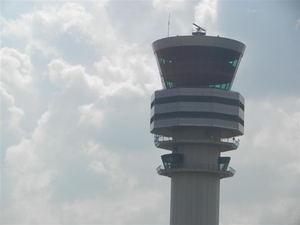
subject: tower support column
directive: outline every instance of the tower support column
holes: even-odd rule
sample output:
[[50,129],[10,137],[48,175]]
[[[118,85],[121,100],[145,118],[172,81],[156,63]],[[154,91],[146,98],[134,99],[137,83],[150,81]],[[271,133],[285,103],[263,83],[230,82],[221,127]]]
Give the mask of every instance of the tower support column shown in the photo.
[[213,176],[208,174],[202,173],[178,173],[180,174],[173,175],[171,181],[171,201],[170,224],[173,225],[199,225],[197,224],[218,225],[219,223],[219,199],[220,179],[218,175]]
[[[176,146],[176,153],[183,154],[183,166],[188,171],[184,172],[174,173],[170,175],[171,179],[171,202],[170,225],[181,225],[185,224],[190,225],[206,224],[213,225],[218,225],[219,221],[219,202],[220,178],[218,173],[213,173],[219,171],[219,165],[220,149],[216,146],[212,146],[201,144],[180,144]],[[220,140],[220,132],[214,129],[206,130],[199,128],[180,128],[182,129],[173,130],[173,137],[177,142],[181,142],[185,141],[189,143],[193,143],[193,139],[197,141],[208,138],[211,140]]]

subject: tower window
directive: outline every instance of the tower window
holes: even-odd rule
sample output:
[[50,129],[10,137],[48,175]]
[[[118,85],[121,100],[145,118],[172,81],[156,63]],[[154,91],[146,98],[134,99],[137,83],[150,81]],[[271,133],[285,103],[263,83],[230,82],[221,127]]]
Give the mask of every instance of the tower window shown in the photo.
[[229,61],[229,65],[230,64],[234,67],[236,67],[238,63],[238,60],[232,60],[234,61]]
[[227,171],[228,166],[231,158],[229,157],[219,157],[219,170],[223,171]]
[[182,168],[183,166],[183,154],[177,153],[173,153],[171,154],[166,154],[161,156],[163,163],[165,169]]

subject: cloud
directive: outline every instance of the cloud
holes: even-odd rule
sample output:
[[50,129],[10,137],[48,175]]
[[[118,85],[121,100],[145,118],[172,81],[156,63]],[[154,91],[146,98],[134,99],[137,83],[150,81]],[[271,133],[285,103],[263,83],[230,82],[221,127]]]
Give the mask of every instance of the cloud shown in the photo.
[[91,103],[92,104],[86,104],[78,107],[78,109],[80,116],[79,124],[84,123],[88,123],[95,126],[101,126],[102,121],[103,119],[103,115],[101,110],[96,109],[95,104]]
[[[23,118],[24,114],[24,110],[20,108],[19,108],[15,105],[15,101],[13,96],[7,93],[7,91],[4,87],[0,86],[1,94],[1,124],[7,129],[13,132],[18,135],[22,133],[23,132],[19,125],[22,118]],[[4,131],[2,130],[2,132],[6,132]]]
[[89,141],[85,147],[85,151],[86,151],[88,156],[94,158],[89,164],[87,168],[88,171],[92,171],[96,173],[104,174],[108,182],[110,189],[115,190],[129,190],[134,187],[138,185],[138,182],[134,176],[130,175],[126,169],[120,167],[120,162],[121,160],[118,155],[114,154],[100,146],[100,145],[93,142]]
[[8,20],[4,18],[1,18],[1,21],[3,25],[3,28],[1,34],[4,36],[12,36],[20,38],[28,38],[32,35],[31,32],[31,28],[32,27],[28,26],[32,21],[32,17],[30,16],[24,15],[20,15],[21,18],[16,20]]
[[[26,131],[22,125],[27,118],[29,109],[34,107],[34,103],[36,99],[37,89],[36,89],[33,71],[33,66],[29,57],[12,48],[5,48],[0,49],[1,57],[1,79],[0,83],[1,97],[1,121],[2,127],[1,132],[4,137],[1,144],[5,149],[9,144],[21,139],[19,138],[26,134]],[[15,138],[8,138],[11,134]]]
[[[169,179],[157,175],[154,168],[161,163],[159,155],[164,153],[155,149],[149,129],[149,112],[150,96],[153,91],[161,88],[158,70],[149,44],[156,35],[158,26],[151,25],[160,21],[164,12],[172,9],[186,17],[172,20],[184,30],[192,12],[186,8],[188,4],[194,6],[194,16],[197,23],[209,26],[216,25],[219,6],[216,1],[204,1],[197,3],[186,1],[163,1],[141,2],[142,10],[138,21],[132,23],[132,11],[126,11],[128,18],[124,18],[123,10],[131,9],[132,4],[140,10],[136,2],[123,3],[126,7],[111,5],[113,1],[95,2],[52,2],[39,4],[27,12],[19,14],[17,19],[2,18],[2,32],[3,42],[16,48],[1,48],[2,59],[1,74],[1,154],[3,158],[1,164],[1,219],[2,223],[35,224],[49,223],[54,224],[166,224],[169,219]],[[235,224],[248,223],[257,224],[281,221],[292,224],[298,222],[297,205],[299,168],[297,150],[299,146],[299,109],[299,99],[283,96],[273,99],[253,100],[250,95],[246,100],[246,136],[241,138],[240,149],[229,153],[232,157],[231,166],[237,170],[235,177],[222,182],[222,196],[221,219],[223,224]],[[132,36],[126,34],[128,24],[133,27]]]
[[204,1],[200,1],[194,8],[194,14],[195,22],[202,27],[206,28],[205,29],[210,31],[210,33],[214,33],[215,32],[214,28],[214,24],[216,23],[217,18],[218,2],[215,0],[202,0]]
[[[134,162],[136,158],[128,159],[128,147],[122,144],[126,136],[130,135],[129,130],[140,130],[139,125],[135,123],[137,118],[146,116],[145,122],[147,126],[148,112],[148,103],[140,104],[142,98],[148,99],[148,95],[160,85],[159,79],[155,79],[156,71],[154,59],[143,52],[139,45],[127,43],[115,37],[108,22],[107,31],[98,28],[104,20],[97,22],[81,4],[68,4],[38,7],[30,13],[24,15],[15,21],[6,21],[4,32],[4,36],[29,40],[25,50],[25,54],[15,49],[2,49],[7,56],[4,79],[2,93],[7,103],[3,109],[7,111],[6,124],[12,123],[22,131],[17,133],[18,140],[13,143],[8,143],[3,152],[5,159],[3,166],[7,175],[6,183],[9,187],[4,194],[8,196],[9,203],[3,209],[2,221],[10,223],[51,223],[56,224],[68,222],[73,223],[80,221],[103,221],[110,223],[132,221],[140,215],[156,211],[154,205],[161,203],[161,195],[159,190],[151,190],[141,185],[139,170],[133,169],[131,164],[123,168],[129,162]],[[108,48],[108,53],[98,58],[92,58],[95,70],[87,70],[84,65],[69,62],[70,58],[56,57],[63,51],[53,44],[66,33],[77,41],[86,45],[98,45],[95,52]],[[35,63],[37,55],[33,54],[38,49],[47,59],[47,68]],[[22,34],[17,32],[18,26],[27,26],[27,34]],[[142,197],[146,191],[152,198],[144,203]],[[74,22],[67,21],[68,15],[80,18]],[[128,107],[131,100],[130,96],[138,100],[132,107]],[[86,205],[89,210],[78,211],[76,207]],[[137,142],[144,142],[145,138],[139,138],[142,133],[137,136]],[[140,197],[133,204],[129,201],[136,198],[138,192]],[[124,152],[120,152],[120,147],[112,148],[116,144],[123,147]],[[106,11],[101,6],[97,6],[101,13]],[[124,127],[125,122],[129,122],[132,126]],[[159,219],[151,217],[154,224]],[[108,34],[106,40],[101,32]],[[90,15],[82,19],[86,12]],[[26,119],[27,124],[21,123]],[[136,147],[132,151],[138,151]]]
[[[86,199],[82,201],[64,205],[62,210],[63,214],[62,220],[67,224],[71,223],[98,224],[132,224],[136,222],[139,216],[145,214],[145,211],[150,211],[153,209],[157,209],[157,205],[159,205],[161,197],[161,193],[157,190],[147,190],[139,191],[141,190],[132,189],[131,192],[127,192],[127,194],[114,198],[111,196],[106,196],[102,195],[95,198]],[[160,217],[152,213],[152,217],[149,221],[142,220],[137,224],[149,224],[149,222],[153,224],[161,224]]]
[[95,4],[98,14],[94,16],[87,12],[85,8],[82,4],[74,3],[68,2],[70,3],[61,2],[63,3],[44,4],[40,7],[36,7],[31,13],[23,14],[16,20],[2,18],[3,28],[1,33],[3,37],[10,38],[27,40],[26,52],[30,54],[35,50],[41,51],[45,57],[61,54],[61,50],[57,46],[57,39],[63,34],[68,35],[78,41],[84,42],[88,44],[98,44],[105,42],[108,44],[112,42],[115,38],[115,33],[113,29],[110,25],[104,7],[110,1],[105,1],[101,4]]
[[9,176],[9,180],[5,180],[10,182],[12,188],[9,194],[11,195],[11,208],[3,210],[2,221],[17,222],[22,221],[28,223],[40,223],[45,221],[54,222],[51,211],[48,206],[48,201],[51,195],[49,188],[51,181],[55,175],[55,171],[47,169],[41,159],[36,152],[37,150],[33,141],[26,139],[22,139],[18,145],[12,146],[7,149],[5,158],[6,170]]
[[[300,136],[299,125],[300,112],[297,109],[297,105],[299,108],[299,99],[285,99],[283,100],[279,100],[275,103],[268,101],[262,101],[258,103],[255,103],[257,109],[259,109],[261,115],[269,115],[266,117],[257,117],[256,122],[252,125],[250,125],[251,132],[254,132],[251,135],[252,139],[251,139],[249,144],[253,145],[253,149],[258,149],[258,157],[264,157],[269,159],[264,162],[272,164],[277,163],[281,164],[279,161],[275,162],[272,160],[282,160],[286,159],[286,156],[290,156],[289,160],[295,158],[298,154],[297,148],[298,148],[300,144],[298,136]],[[250,102],[249,106],[252,110],[255,108],[252,102]],[[261,124],[259,129],[255,131],[256,124]],[[268,154],[277,155],[277,157],[268,157]],[[291,107],[292,104],[295,107]],[[258,113],[255,112],[254,115]]]
[[49,76],[49,81],[53,84],[62,89],[68,89],[80,87],[82,84],[86,83],[85,81],[85,77],[87,76],[85,72],[85,68],[80,65],[74,66],[72,66],[65,61],[61,59],[54,59],[48,64]]
[[300,20],[299,18],[296,22],[295,30],[296,29],[297,30],[300,26]]
[[[112,64],[105,56],[100,62],[95,64],[95,66],[99,72],[99,75],[91,75],[86,73],[85,68],[80,65],[73,66],[61,59],[56,59],[51,61],[48,66],[49,73],[49,79],[51,83],[60,88],[63,92],[80,91],[82,96],[95,95],[101,98],[117,95],[121,96],[134,94],[143,95],[145,90],[146,90],[152,85],[145,86],[149,83],[144,84],[142,80],[138,78],[137,69],[141,67],[141,70],[147,70],[147,65],[143,66],[143,62],[137,66],[134,63],[134,68],[130,68],[130,57],[126,58],[117,57],[117,62]],[[150,76],[146,72],[139,74],[141,78]]]
[[[137,45],[130,45],[121,42],[117,47],[113,55],[104,56],[100,62],[96,62],[94,66],[98,72],[99,76],[104,80],[104,82],[110,86],[109,90],[113,91],[115,88],[117,92],[121,91],[127,88],[136,94],[143,95],[145,92],[150,93],[159,85],[158,79],[155,79],[157,74],[156,70],[153,67],[153,63],[152,59],[147,55],[143,54]],[[117,82],[121,86],[117,87]]]
[[107,174],[108,172],[104,165],[102,164],[104,163],[94,160],[88,165],[87,171],[88,170],[90,170],[100,174]]
[[58,51],[55,47],[51,46],[48,46],[47,42],[40,40],[31,40],[27,45],[25,51],[27,55],[31,55],[34,54],[35,51],[39,51],[46,57],[52,56],[56,56],[58,55]]
[[[300,117],[299,106],[300,99],[296,98],[282,98],[274,100],[268,99],[258,101],[246,100],[245,132],[245,136],[241,138],[241,143],[239,148],[236,152],[229,153],[232,157],[231,166],[237,170],[235,177],[235,187],[231,187],[234,194],[230,196],[230,188],[225,187],[222,198],[228,199],[228,206],[226,202],[221,209],[221,216],[223,224],[239,224],[247,222],[253,224],[297,224],[300,218],[296,212],[299,208],[298,200],[299,194],[299,177],[300,173],[299,162],[299,148],[300,144],[299,137],[300,133],[299,126]],[[249,191],[245,196],[245,190]]]
[[[42,9],[36,7],[31,13],[21,14],[20,19],[14,20],[9,20],[3,19],[4,24],[3,25],[2,35],[7,36],[12,36],[14,37],[31,39],[34,38],[44,38],[47,40],[52,37],[60,34],[64,32],[68,32],[72,33],[75,29],[84,30],[86,25],[92,19],[91,15],[87,13],[82,5],[74,3],[65,3],[61,4],[46,4],[42,5]],[[48,32],[56,27],[60,28],[54,32]]]
[[1,68],[2,82],[15,86],[20,89],[27,89],[27,91],[31,91],[28,89],[31,89],[33,81],[32,76],[32,69],[33,69],[32,65],[28,56],[19,52],[15,49],[5,47],[0,50],[1,56]]
[[38,143],[43,144],[44,142],[47,138],[47,126],[50,119],[53,113],[51,111],[47,111],[41,115],[40,119],[38,119],[37,124],[37,126],[32,135],[32,138],[35,143]]
[[247,13],[259,13],[264,12],[262,9],[247,9]]
[[298,214],[299,210],[299,204],[296,199],[288,198],[276,198],[270,203],[261,203],[239,204],[239,206],[235,205],[226,205],[226,209],[221,209],[221,214],[220,216],[222,221],[219,225],[232,224],[279,224],[294,225],[299,223],[300,219]]
[[170,0],[152,0],[152,4],[154,8],[155,9],[159,11],[165,11],[169,12],[173,10],[178,9],[182,7],[186,4],[186,1],[182,0],[176,0],[178,1]]

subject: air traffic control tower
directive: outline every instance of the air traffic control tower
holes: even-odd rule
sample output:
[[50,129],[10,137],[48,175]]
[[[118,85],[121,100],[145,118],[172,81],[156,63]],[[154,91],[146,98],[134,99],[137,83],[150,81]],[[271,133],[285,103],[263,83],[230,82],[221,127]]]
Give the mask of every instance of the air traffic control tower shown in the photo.
[[226,38],[210,36],[206,36],[205,30],[201,28],[190,36],[177,36],[165,38],[155,41],[152,45],[157,62],[163,86],[162,90],[155,91],[151,98],[151,110],[150,129],[153,134],[156,147],[171,151],[161,156],[163,165],[157,168],[158,174],[171,178],[171,192],[170,225],[219,225],[219,207],[220,179],[234,176],[235,170],[229,167],[230,157],[223,157],[220,153],[238,149],[239,143],[234,137],[244,135],[244,99],[238,92],[230,91],[246,46],[241,42]]

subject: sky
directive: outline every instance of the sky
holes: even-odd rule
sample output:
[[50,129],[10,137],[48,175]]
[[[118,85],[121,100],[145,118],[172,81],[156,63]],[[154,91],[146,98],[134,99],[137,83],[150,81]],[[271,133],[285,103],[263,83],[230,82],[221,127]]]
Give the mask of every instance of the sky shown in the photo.
[[245,98],[245,135],[240,138],[240,147],[235,151],[225,152],[222,156],[231,156],[230,166],[237,171],[233,178],[221,180],[220,215],[220,225],[300,225],[300,74],[300,1],[228,1],[205,0],[199,1],[151,0],[135,1],[9,1],[1,0],[1,132],[1,207],[0,224],[123,224],[127,225],[158,224],[165,225],[169,223],[170,201],[170,179],[156,174],[156,169],[161,163],[160,156],[169,152],[155,148],[150,130],[150,98],[153,92],[162,88],[157,66],[151,45],[155,40],[166,37],[168,33],[168,17],[171,12],[170,36],[191,34],[192,23],[195,22],[207,30],[207,35],[225,37],[244,42],[246,49],[232,89],[241,93]]

